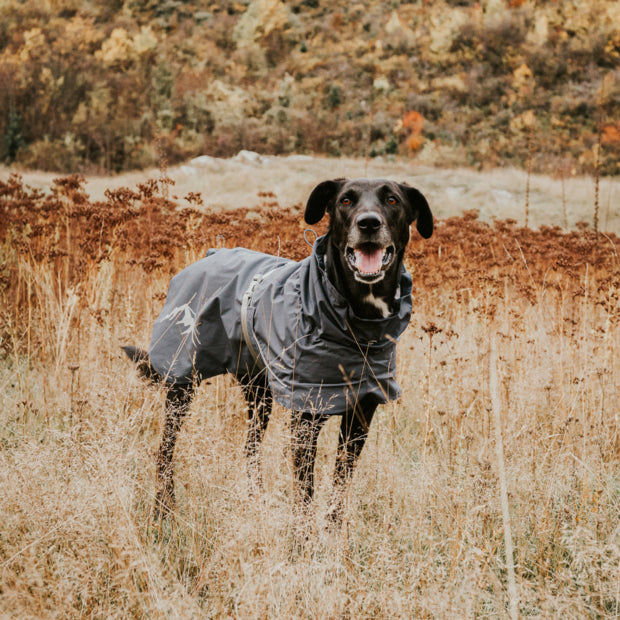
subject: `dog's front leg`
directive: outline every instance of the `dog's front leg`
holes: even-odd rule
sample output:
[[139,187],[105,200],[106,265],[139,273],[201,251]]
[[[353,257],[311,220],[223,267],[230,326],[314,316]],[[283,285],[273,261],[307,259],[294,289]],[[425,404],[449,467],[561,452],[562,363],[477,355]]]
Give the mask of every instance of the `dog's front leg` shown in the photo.
[[294,473],[294,493],[296,506],[303,511],[307,510],[313,497],[314,487],[314,466],[316,457],[318,436],[322,427],[327,419],[327,416],[308,412],[293,412],[292,425],[292,449]]
[[273,399],[271,390],[264,380],[252,382],[244,386],[244,393],[248,406],[248,429],[244,451],[246,458],[248,475],[252,484],[256,484],[262,490],[262,477],[260,457],[260,446],[266,430],[271,412]]
[[193,395],[193,385],[173,385],[169,387],[166,396],[165,410],[166,418],[162,437],[158,453],[157,464],[157,487],[155,511],[155,517],[158,518],[170,512],[175,506],[174,479],[173,456],[177,437],[189,408]]
[[377,405],[374,401],[363,400],[355,409],[346,413],[342,416],[337,453],[334,478],[334,485],[328,515],[328,519],[336,525],[340,524],[342,519],[343,505],[346,492],[346,488],[352,477],[354,469],[368,435],[369,428]]

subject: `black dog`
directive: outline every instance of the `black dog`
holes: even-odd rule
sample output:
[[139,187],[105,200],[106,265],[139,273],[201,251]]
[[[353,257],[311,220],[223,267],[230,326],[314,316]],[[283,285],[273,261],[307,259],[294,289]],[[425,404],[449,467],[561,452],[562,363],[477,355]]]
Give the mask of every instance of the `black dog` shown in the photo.
[[330,515],[337,522],[341,516],[343,493],[364,444],[376,407],[401,394],[395,379],[395,342],[409,321],[411,310],[411,280],[402,263],[412,221],[425,239],[433,234],[433,220],[426,198],[415,188],[385,180],[335,180],[321,182],[311,193],[304,213],[307,224],[316,224],[327,211],[330,215],[329,233],[316,241],[312,255],[300,263],[242,249],[209,251],[206,258],[186,268],[172,280],[164,308],[156,322],[149,352],[133,347],[122,347],[144,376],[167,382],[166,419],[157,462],[157,512],[174,507],[173,453],[177,436],[189,407],[195,386],[203,379],[229,371],[241,382],[249,409],[249,427],[245,448],[251,478],[260,482],[259,450],[274,400],[293,410],[293,458],[297,504],[308,506],[314,490],[313,471],[319,432],[330,415],[342,415]]

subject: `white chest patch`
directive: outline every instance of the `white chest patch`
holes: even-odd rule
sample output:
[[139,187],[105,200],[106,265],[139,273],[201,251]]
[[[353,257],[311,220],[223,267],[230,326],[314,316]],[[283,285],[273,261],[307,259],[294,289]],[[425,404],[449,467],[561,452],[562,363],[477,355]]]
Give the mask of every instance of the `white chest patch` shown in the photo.
[[381,312],[383,318],[387,318],[389,316],[390,312],[389,308],[387,304],[383,299],[376,297],[371,293],[364,298],[364,302],[374,306]]

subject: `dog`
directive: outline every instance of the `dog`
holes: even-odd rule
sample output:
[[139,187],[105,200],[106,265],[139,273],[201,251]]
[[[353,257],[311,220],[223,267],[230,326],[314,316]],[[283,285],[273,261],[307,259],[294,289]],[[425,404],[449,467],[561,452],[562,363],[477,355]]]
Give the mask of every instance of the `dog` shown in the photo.
[[156,513],[161,516],[175,508],[173,451],[196,386],[204,379],[231,371],[241,384],[248,406],[248,430],[244,449],[250,478],[260,486],[260,448],[274,400],[293,411],[291,423],[295,505],[306,512],[314,493],[314,468],[319,432],[331,415],[342,416],[328,519],[338,524],[342,517],[344,493],[364,445],[376,407],[401,395],[395,376],[395,345],[410,320],[412,279],[402,264],[413,221],[423,239],[433,234],[433,216],[423,193],[409,185],[381,179],[334,179],[317,184],[308,198],[304,217],[307,224],[317,224],[328,212],[330,220],[327,234],[316,240],[311,256],[298,262],[240,248],[209,250],[206,257],[185,269],[172,279],[164,307],[156,321],[149,351],[133,346],[122,347],[144,377],[166,384],[165,422],[157,459]]

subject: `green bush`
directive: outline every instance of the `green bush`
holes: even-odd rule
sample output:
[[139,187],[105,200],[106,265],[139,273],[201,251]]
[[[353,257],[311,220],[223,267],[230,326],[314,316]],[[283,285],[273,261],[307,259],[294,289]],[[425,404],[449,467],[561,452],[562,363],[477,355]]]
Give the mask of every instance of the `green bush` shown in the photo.
[[11,164],[14,161],[18,152],[25,144],[25,142],[22,131],[23,120],[17,111],[13,108],[10,108],[2,141],[3,147],[4,160]]

